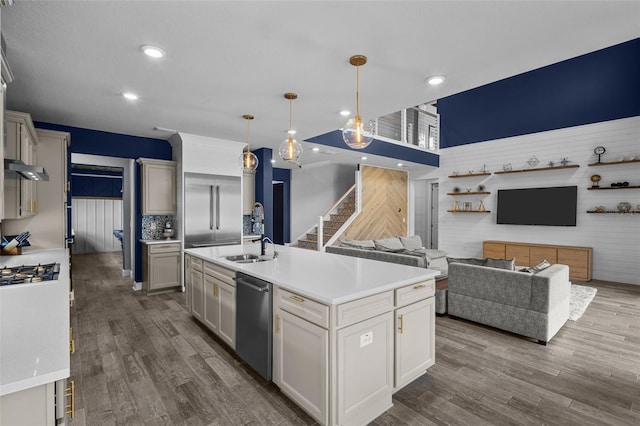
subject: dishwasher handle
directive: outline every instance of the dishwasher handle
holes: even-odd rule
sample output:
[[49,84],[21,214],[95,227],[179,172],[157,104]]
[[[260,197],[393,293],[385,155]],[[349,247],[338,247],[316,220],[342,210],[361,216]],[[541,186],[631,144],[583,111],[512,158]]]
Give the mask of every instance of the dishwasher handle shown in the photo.
[[252,283],[251,282],[244,279],[235,277],[234,280],[237,284],[244,285],[250,288],[259,292],[266,293],[270,291],[269,287],[267,286],[262,287]]

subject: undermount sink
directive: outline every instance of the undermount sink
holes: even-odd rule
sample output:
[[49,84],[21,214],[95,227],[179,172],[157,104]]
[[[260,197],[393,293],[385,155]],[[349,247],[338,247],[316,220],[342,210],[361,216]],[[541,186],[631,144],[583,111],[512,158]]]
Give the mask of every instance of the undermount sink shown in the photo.
[[225,259],[236,263],[253,263],[267,261],[273,259],[253,254],[241,254],[237,255],[226,256]]

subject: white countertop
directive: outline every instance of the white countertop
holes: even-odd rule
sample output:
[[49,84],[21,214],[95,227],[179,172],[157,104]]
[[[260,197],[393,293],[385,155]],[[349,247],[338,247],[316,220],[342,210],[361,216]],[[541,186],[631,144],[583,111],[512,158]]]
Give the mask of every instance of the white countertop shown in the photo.
[[[277,245],[276,249],[279,254],[278,259],[262,262],[243,264],[231,262],[222,257],[226,256],[245,253],[260,254],[260,243],[241,245],[197,248],[184,250],[189,254],[234,270],[239,271],[270,282],[283,288],[326,304],[335,305],[429,279],[438,275],[440,271],[346,256]],[[267,248],[267,255],[273,254],[273,247],[270,243]]]
[[139,242],[149,245],[158,244],[175,243],[179,243],[182,241],[179,239],[170,239],[150,240],[140,239]]
[[20,284],[0,287],[0,396],[8,394],[69,377],[70,373],[69,328],[70,324],[69,301],[69,280],[68,255],[66,249],[51,249],[30,251],[24,250],[22,255],[12,256],[0,256],[0,266],[13,266],[60,262],[60,271],[58,280],[26,284]]

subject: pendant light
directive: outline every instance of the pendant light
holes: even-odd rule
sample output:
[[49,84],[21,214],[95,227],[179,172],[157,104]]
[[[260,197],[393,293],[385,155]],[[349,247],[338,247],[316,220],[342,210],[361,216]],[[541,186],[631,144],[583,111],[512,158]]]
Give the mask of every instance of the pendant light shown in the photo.
[[290,106],[289,135],[290,136],[280,144],[278,152],[281,159],[288,162],[294,163],[298,163],[303,151],[302,145],[298,141],[293,138],[292,115],[292,101],[298,98],[296,93],[285,93],[284,98],[289,100]]
[[239,158],[239,165],[243,171],[253,171],[257,169],[259,161],[256,155],[250,151],[250,122],[254,119],[254,115],[246,114],[242,116],[247,122],[247,146],[246,151],[243,152]]
[[349,60],[350,64],[356,67],[357,71],[356,111],[356,116],[347,122],[342,131],[343,140],[348,146],[354,149],[362,149],[368,146],[373,139],[374,135],[372,123],[363,121],[360,115],[359,104],[359,67],[366,64],[367,58],[363,55],[354,55]]

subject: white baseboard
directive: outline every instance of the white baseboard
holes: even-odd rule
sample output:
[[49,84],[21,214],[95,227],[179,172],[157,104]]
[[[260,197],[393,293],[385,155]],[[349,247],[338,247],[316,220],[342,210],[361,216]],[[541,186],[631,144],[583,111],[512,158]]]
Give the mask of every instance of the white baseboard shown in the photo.
[[123,269],[122,271],[122,275],[123,277],[127,277],[131,276],[131,270],[129,270]]
[[133,285],[133,289],[134,291],[138,291],[142,290],[142,283],[140,282],[136,282],[134,281]]

